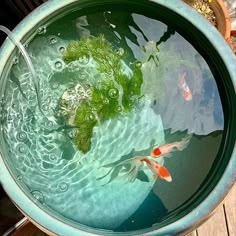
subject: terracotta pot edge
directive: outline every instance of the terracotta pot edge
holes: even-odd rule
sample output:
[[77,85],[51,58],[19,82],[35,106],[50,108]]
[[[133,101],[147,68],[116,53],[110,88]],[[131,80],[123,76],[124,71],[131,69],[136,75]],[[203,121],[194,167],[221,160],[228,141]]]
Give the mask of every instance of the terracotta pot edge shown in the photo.
[[229,40],[230,36],[231,24],[229,13],[223,1],[224,0],[213,0],[210,4],[210,5],[217,4],[220,8],[224,16],[223,20],[225,25],[225,31],[223,35],[223,37],[227,40]]

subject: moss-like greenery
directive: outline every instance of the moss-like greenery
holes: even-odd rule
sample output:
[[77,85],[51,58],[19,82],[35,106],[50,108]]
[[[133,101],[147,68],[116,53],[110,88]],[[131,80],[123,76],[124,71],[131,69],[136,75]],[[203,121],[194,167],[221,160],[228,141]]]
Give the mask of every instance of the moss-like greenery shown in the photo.
[[85,59],[91,57],[96,61],[98,66],[98,70],[102,73],[106,73],[115,72],[121,69],[121,66],[120,61],[124,56],[124,54],[119,53],[119,51],[116,52],[112,50],[112,45],[105,39],[103,35],[101,35],[97,37],[85,38],[85,37],[78,41],[70,41],[64,53],[63,58],[66,63],[68,63],[76,60]]
[[[70,114],[75,114],[73,118],[74,120],[72,124],[79,127],[75,136],[74,141],[80,151],[81,150],[84,154],[91,149],[91,140],[93,133],[93,128],[100,123],[106,120],[116,118],[120,113],[124,114],[128,114],[135,105],[136,101],[141,97],[141,86],[143,82],[142,74],[140,66],[134,66],[133,71],[132,71],[125,65],[123,60],[125,55],[124,49],[114,50],[111,44],[101,35],[97,37],[83,38],[78,41],[70,41],[64,53],[63,58],[66,63],[69,63],[77,60],[90,66],[88,61],[93,60],[96,64],[97,70],[101,75],[102,80],[96,84],[91,84],[91,94],[89,98],[83,99],[79,102],[77,107],[74,112],[67,111],[67,115],[63,112],[64,119],[69,119]],[[67,103],[60,101],[60,104],[68,104],[68,101],[73,103],[73,99],[68,98]],[[128,69],[130,73],[126,73]],[[85,82],[88,84],[89,80]]]
[[95,117],[92,112],[92,108],[86,100],[83,100],[80,105],[77,109],[75,120],[75,125],[79,125],[79,129],[77,131],[75,136],[74,141],[78,148],[80,150],[84,153],[85,153],[90,149],[91,145],[91,140],[93,132],[93,128],[96,126],[97,122],[96,118]]

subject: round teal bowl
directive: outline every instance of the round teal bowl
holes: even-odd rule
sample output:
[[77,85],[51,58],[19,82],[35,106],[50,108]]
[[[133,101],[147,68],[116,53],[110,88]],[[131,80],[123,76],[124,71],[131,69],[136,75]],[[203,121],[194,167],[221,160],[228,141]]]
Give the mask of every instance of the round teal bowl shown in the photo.
[[[124,0],[51,0],[39,7],[23,20],[13,31],[14,38],[31,48],[30,42],[37,35],[44,34],[49,26],[54,23],[56,29],[53,34],[58,33],[56,37],[49,39],[53,45],[60,36],[64,35],[64,42],[68,42],[71,29],[63,26],[64,22],[59,20],[69,14],[80,17],[92,13],[103,12],[104,22],[108,25],[106,29],[116,31],[116,25],[110,22],[110,13],[118,8],[120,12],[128,10],[134,12],[133,17],[138,21],[137,14],[149,16],[153,19],[157,19],[167,25],[167,33],[163,32],[163,37],[159,37],[161,42],[167,42],[169,37],[176,32],[192,45],[201,55],[210,66],[211,73],[219,75],[215,77],[223,112],[223,123],[222,132],[219,141],[215,135],[213,141],[206,140],[209,149],[199,149],[194,152],[186,150],[184,161],[171,161],[171,158],[165,161],[166,166],[169,165],[173,180],[169,188],[158,180],[152,187],[159,197],[166,198],[168,203],[174,202],[186,193],[188,197],[165,215],[158,218],[158,214],[161,210],[159,202],[155,200],[151,201],[154,196],[149,194],[149,200],[146,200],[141,188],[134,193],[133,199],[139,199],[140,194],[145,203],[134,216],[127,215],[131,225],[116,227],[106,227],[99,217],[99,213],[93,217],[95,224],[83,223],[83,217],[78,221],[74,218],[67,215],[74,210],[68,207],[64,198],[58,200],[58,206],[64,201],[63,209],[48,206],[43,200],[43,190],[34,189],[21,180],[25,177],[19,176],[8,156],[12,153],[6,143],[4,131],[6,103],[5,96],[10,95],[5,93],[7,87],[9,71],[13,65],[18,50],[8,37],[0,50],[0,143],[0,182],[6,192],[18,208],[37,225],[47,232],[53,235],[168,235],[186,234],[197,227],[207,219],[224,199],[236,181],[236,152],[235,148],[236,128],[236,100],[235,96],[236,80],[236,74],[235,70],[236,58],[230,48],[217,30],[210,23],[182,1],[174,0],[170,1],[160,0],[140,0],[136,1]],[[89,29],[98,32],[104,32],[103,25],[96,27],[88,26],[84,18],[80,18],[76,27],[86,28],[81,31],[86,35]],[[127,200],[123,193],[117,201],[122,209],[129,208],[131,199],[127,192]],[[61,192],[67,191],[68,185],[62,181],[59,186]],[[137,28],[130,26],[130,30],[142,39],[146,37],[136,33]],[[126,43],[130,46],[135,39],[131,37],[129,41],[126,37]],[[44,166],[43,173],[47,176],[46,169],[51,168],[50,164]],[[57,64],[56,71],[60,73],[62,64]],[[204,140],[201,136],[193,138],[197,144],[197,140]],[[218,142],[218,150],[214,151],[214,142]],[[95,206],[91,205],[87,213],[90,214]],[[115,223],[116,219],[111,210],[110,214]],[[59,195],[56,191],[54,197],[56,202]],[[122,16],[117,19],[117,24],[123,20]],[[103,196],[106,207],[106,198],[111,201],[108,196]],[[24,140],[24,134],[20,133],[19,138]],[[84,201],[90,201],[89,197],[84,196]],[[26,153],[22,160],[26,161],[28,153]],[[134,183],[126,183],[124,189]],[[148,39],[149,45],[153,43],[152,39]],[[198,182],[202,172],[204,177]],[[96,216],[101,220],[96,224]],[[173,68],[167,68],[169,74]],[[184,103],[188,105],[188,97]],[[175,181],[179,182],[179,185],[174,185]],[[111,195],[116,193],[113,188]],[[144,47],[146,53],[149,49]],[[113,144],[108,142],[108,147]],[[205,159],[200,158],[204,154]],[[48,182],[48,188],[52,187]],[[177,171],[181,168],[181,173]],[[96,200],[92,201],[96,205]],[[87,220],[85,211],[84,216]],[[149,134],[145,134],[147,138]],[[199,154],[199,162],[197,158]]]

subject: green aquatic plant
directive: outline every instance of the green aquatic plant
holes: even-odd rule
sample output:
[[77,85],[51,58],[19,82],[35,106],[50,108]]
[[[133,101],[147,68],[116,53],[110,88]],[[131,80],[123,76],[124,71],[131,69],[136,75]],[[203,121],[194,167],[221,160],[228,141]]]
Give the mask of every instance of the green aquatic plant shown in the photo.
[[116,118],[120,114],[127,115],[132,109],[140,98],[141,96],[141,86],[143,81],[140,63],[135,63],[132,70],[124,63],[125,53],[123,48],[116,49],[105,39],[103,35],[99,35],[98,37],[82,38],[78,41],[73,41],[69,42],[63,56],[63,59],[67,64],[77,62],[84,70],[93,68],[93,74],[89,76],[83,83],[77,83],[74,87],[66,89],[59,102],[60,116],[61,114],[68,125],[78,127],[74,138],[74,142],[80,151],[84,153],[88,152],[91,147],[91,142],[94,127],[107,120]]

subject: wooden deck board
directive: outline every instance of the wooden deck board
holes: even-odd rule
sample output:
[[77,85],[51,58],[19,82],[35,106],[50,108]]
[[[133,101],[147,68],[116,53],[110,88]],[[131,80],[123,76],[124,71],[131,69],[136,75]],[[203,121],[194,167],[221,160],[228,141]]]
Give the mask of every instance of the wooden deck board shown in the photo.
[[207,222],[202,225],[196,230],[186,236],[213,236],[211,235],[218,236],[236,236],[236,184],[227,197],[224,202]]
[[204,224],[197,229],[197,235],[200,236],[228,236],[227,227],[224,210],[223,205],[218,208],[218,209],[210,219]]
[[226,215],[226,221],[228,229],[229,236],[236,236],[236,184],[230,193],[227,197],[224,203],[224,208]]
[[197,236],[197,231],[196,230],[192,232],[185,236]]

